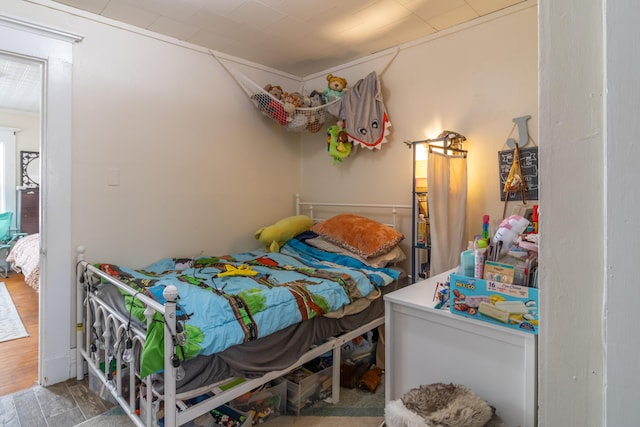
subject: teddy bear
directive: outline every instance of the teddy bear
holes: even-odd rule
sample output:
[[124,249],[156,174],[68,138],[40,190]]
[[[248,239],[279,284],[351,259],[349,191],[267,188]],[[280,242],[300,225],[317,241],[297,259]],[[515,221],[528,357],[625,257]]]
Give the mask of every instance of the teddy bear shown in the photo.
[[341,98],[344,94],[347,89],[347,80],[344,78],[336,76],[330,73],[326,78],[328,83],[326,88],[323,92],[323,99],[325,103],[328,103]]

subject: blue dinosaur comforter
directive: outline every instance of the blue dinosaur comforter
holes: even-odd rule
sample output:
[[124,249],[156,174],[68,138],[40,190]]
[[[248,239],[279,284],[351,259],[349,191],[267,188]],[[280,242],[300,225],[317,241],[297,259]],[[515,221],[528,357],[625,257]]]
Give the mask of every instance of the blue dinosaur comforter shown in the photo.
[[[159,302],[164,304],[163,291],[167,285],[175,285],[178,290],[177,317],[187,338],[177,355],[184,359],[220,352],[231,346],[260,338],[302,321],[334,311],[396,280],[399,274],[398,270],[369,267],[353,258],[316,249],[297,239],[291,239],[279,253],[260,250],[215,257],[202,257],[194,259],[163,259],[140,271],[111,264],[100,264],[98,268]],[[142,355],[141,376],[145,376],[163,369],[163,319],[158,313],[157,318],[147,330],[147,338]],[[127,309],[140,320],[144,320],[143,308],[137,300],[127,296]]]

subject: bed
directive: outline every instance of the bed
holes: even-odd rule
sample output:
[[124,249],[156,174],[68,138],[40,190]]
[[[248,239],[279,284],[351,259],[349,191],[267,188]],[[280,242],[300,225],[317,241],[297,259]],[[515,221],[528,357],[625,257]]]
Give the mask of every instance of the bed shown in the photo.
[[37,291],[39,290],[39,270],[40,250],[39,233],[34,233],[18,239],[8,255],[7,260],[13,270],[24,275],[25,281],[28,285]]
[[[328,352],[333,356],[332,401],[339,401],[341,346],[384,323],[383,295],[410,283],[403,270],[394,265],[406,258],[398,245],[404,236],[392,227],[398,223],[398,210],[405,209],[407,218],[411,207],[404,205],[350,205],[302,202],[297,197],[296,214],[306,213],[315,223],[311,230],[299,233],[276,252],[259,249],[220,256],[163,259],[141,270],[105,263],[91,264],[85,261],[82,247],[78,252],[77,377],[81,380],[87,371],[101,382],[137,426],[155,425],[161,416],[166,427],[182,425]],[[323,220],[316,217],[318,209],[331,207],[346,211],[355,209],[384,210],[391,223],[384,224],[359,215],[337,213]],[[221,385],[238,383],[230,388]],[[343,234],[352,234],[351,240]]]

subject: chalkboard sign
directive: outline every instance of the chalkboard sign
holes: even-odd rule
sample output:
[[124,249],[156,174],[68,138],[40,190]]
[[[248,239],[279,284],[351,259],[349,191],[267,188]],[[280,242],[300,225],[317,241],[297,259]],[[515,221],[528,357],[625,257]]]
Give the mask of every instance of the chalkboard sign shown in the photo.
[[[526,189],[525,196],[527,200],[538,200],[539,196],[539,191],[538,176],[539,172],[538,163],[538,147],[522,148],[520,150],[520,159],[522,174],[525,181]],[[513,160],[514,150],[507,150],[498,152],[500,183],[499,192],[500,190],[501,201],[505,201],[507,195],[503,191],[504,185],[509,173]],[[509,193],[509,200],[522,200],[522,195],[520,191],[513,193]]]

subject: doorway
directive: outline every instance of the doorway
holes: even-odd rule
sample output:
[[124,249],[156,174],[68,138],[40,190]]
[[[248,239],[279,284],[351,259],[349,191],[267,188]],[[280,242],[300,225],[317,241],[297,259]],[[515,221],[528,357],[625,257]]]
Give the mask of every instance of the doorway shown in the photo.
[[0,352],[5,355],[0,362],[0,378],[14,378],[0,385],[0,396],[29,388],[38,383],[39,329],[39,267],[40,249],[39,245],[40,205],[40,155],[41,151],[43,66],[40,62],[13,55],[0,53],[0,162],[2,169],[0,180],[0,212],[13,212],[12,233],[25,234],[10,255],[15,259],[6,277],[1,279],[29,336],[0,342]]
[[75,340],[76,336],[75,317],[76,300],[74,291],[75,275],[71,235],[71,116],[72,94],[72,44],[83,39],[79,36],[0,14],[0,53],[34,61],[42,65],[42,107],[40,136],[41,144],[41,182],[39,199],[41,203],[39,219],[40,227],[40,266],[38,360],[38,384],[45,386],[64,381],[75,375],[76,357]]

